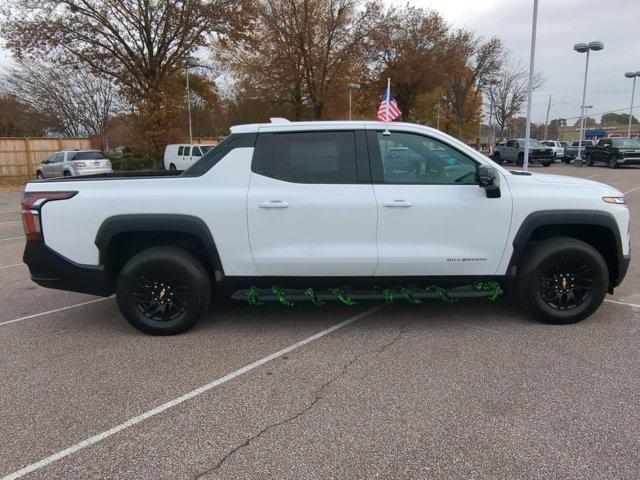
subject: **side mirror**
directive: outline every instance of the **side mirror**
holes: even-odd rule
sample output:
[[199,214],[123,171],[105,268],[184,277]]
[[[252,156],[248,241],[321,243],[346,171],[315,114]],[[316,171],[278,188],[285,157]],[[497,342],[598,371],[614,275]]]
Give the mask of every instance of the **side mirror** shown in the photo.
[[484,189],[485,189],[487,198],[501,198],[501,193],[499,185],[499,176],[497,172],[494,168],[487,166],[482,165],[478,167],[477,175],[479,186]]

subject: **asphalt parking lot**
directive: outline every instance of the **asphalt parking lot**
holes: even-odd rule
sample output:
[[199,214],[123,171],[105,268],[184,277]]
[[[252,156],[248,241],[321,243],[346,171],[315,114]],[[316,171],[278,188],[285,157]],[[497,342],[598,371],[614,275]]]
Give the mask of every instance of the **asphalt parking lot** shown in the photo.
[[[119,314],[114,300],[44,289],[32,284],[21,258],[24,241],[18,210],[20,191],[0,191],[0,476],[67,479],[254,478],[639,478],[640,455],[640,258],[633,255],[627,279],[593,316],[577,325],[551,326],[530,321],[506,301],[468,300],[450,306],[438,303],[315,307],[311,305],[251,307],[243,303],[229,303],[210,311],[206,319],[186,334],[172,337],[149,337],[131,328]],[[632,214],[632,252],[640,251],[640,169],[578,168],[559,164],[536,171],[585,177],[613,185],[626,194]]]

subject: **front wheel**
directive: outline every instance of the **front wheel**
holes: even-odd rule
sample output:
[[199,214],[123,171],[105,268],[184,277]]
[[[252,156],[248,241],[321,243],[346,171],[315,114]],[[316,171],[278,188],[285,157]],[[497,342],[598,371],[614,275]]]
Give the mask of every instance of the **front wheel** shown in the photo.
[[156,335],[170,335],[183,332],[195,325],[204,314],[209,304],[211,293],[210,275],[200,261],[189,253],[181,249],[170,247],[153,247],[136,254],[125,265],[119,275],[116,287],[117,302],[122,314],[132,326],[146,333]]
[[44,177],[41,171],[37,171],[36,175],[36,179],[44,179]]
[[609,167],[614,169],[619,167],[619,165],[616,160],[615,156],[611,155],[609,157]]
[[549,167],[551,164],[551,162],[546,162],[542,163],[543,167]]
[[523,153],[519,153],[517,157],[517,165],[521,167],[524,165],[524,155]]
[[590,245],[577,239],[562,237],[555,237],[541,242],[527,252],[518,276],[518,297],[527,312],[542,322],[556,324],[575,323],[589,316],[600,306],[607,292],[609,281],[609,274],[606,262],[598,251]]
[[585,165],[588,166],[593,166],[593,161],[592,154],[590,153],[586,155]]

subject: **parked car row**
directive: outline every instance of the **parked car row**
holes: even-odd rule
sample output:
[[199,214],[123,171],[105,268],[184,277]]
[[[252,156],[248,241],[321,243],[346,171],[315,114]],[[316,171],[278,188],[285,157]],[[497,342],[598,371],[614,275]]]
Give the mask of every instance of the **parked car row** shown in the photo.
[[[494,149],[491,157],[493,161],[499,164],[508,162],[517,164],[518,166],[522,166],[524,162],[524,154],[526,139],[511,139],[504,142],[500,142]],[[555,159],[553,151],[550,147],[544,145],[537,140],[533,139],[529,139],[529,163],[534,164],[538,163],[547,168]]]
[[81,176],[95,174],[112,173],[112,169],[111,162],[105,157],[103,153],[97,150],[81,150],[76,149],[59,151],[53,154],[41,163],[37,169],[36,176],[38,179],[73,176]]

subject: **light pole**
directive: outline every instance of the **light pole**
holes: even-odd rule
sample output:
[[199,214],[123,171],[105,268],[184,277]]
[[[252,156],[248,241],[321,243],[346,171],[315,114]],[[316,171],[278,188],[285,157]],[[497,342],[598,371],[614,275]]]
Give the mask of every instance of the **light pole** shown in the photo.
[[348,83],[347,86],[349,93],[349,116],[348,118],[350,122],[352,118],[352,91],[361,89],[361,85],[356,83]]
[[629,116],[628,128],[627,137],[631,139],[631,128],[633,113],[634,98],[636,78],[640,76],[640,70],[635,72],[629,72],[625,73],[625,77],[629,78],[633,78],[633,82],[631,100]]
[[579,53],[586,53],[586,60],[581,107],[581,112],[580,133],[578,149],[578,159],[582,160],[582,143],[584,132],[585,110],[586,89],[589,61],[590,50],[597,51],[604,49],[604,43],[600,41],[592,41],[587,44],[585,43],[579,43],[574,45],[574,50]]
[[188,113],[189,144],[192,144],[192,130],[191,107],[190,93],[189,78],[189,70],[196,67],[200,66],[196,58],[191,57],[187,57],[185,62],[186,80],[187,99]]
[[525,132],[525,146],[523,166],[524,171],[528,170],[529,151],[530,123],[531,112],[532,96],[534,73],[535,54],[536,38],[537,18],[538,4],[538,0],[534,0],[533,9],[532,34],[531,41],[530,61],[527,100],[527,108]]

